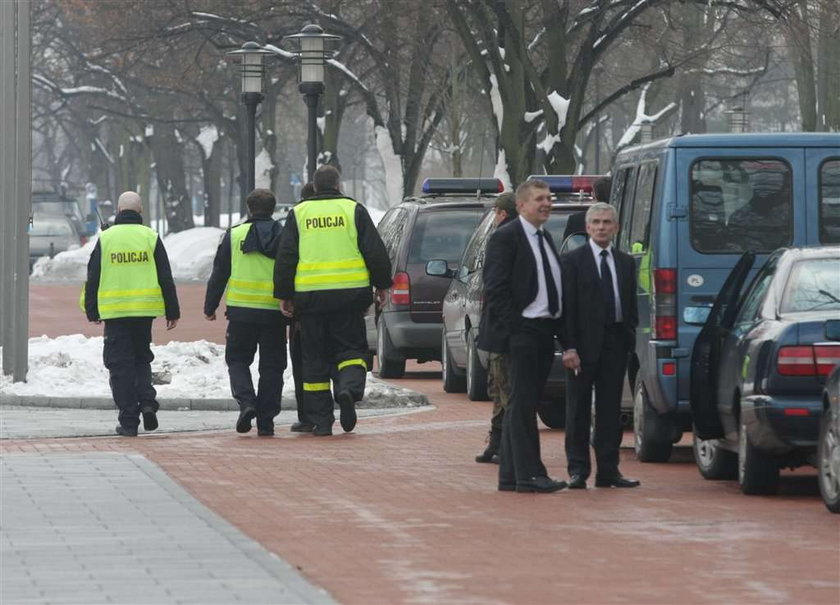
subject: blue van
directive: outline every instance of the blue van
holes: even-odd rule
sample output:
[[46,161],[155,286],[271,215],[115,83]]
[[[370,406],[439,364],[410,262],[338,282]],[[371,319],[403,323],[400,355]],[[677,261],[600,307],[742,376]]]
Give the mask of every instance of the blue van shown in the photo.
[[638,301],[640,321],[635,354],[628,371],[633,394],[634,442],[638,458],[645,462],[667,461],[684,431],[692,429],[689,399],[691,352],[696,338],[726,277],[746,249],[757,253],[755,267],[760,267],[768,254],[779,247],[840,244],[840,134],[822,133],[749,134],[685,135],[630,148],[617,154],[612,169],[611,203],[618,209],[620,224],[617,247],[633,255],[638,267]]

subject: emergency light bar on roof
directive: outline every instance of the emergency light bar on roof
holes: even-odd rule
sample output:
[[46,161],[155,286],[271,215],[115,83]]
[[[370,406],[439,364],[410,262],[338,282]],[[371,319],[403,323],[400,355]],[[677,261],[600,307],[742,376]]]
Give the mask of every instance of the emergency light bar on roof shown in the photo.
[[494,193],[500,193],[504,191],[504,185],[500,179],[490,178],[426,178],[423,183],[422,192],[426,194],[465,193],[474,193],[478,191],[483,194]]
[[577,193],[581,192],[591,194],[593,183],[602,175],[531,175],[527,178],[540,180],[548,184],[549,188],[552,193]]

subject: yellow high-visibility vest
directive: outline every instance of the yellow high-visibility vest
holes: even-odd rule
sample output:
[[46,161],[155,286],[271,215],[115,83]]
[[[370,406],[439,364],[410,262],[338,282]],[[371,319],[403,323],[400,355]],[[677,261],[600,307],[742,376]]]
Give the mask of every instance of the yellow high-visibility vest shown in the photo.
[[242,246],[247,235],[254,223],[244,223],[233,228],[230,233],[231,253],[231,272],[226,291],[226,302],[228,306],[275,310],[279,310],[280,306],[279,300],[273,297],[273,280],[275,260],[257,252],[246,253],[242,252]]
[[295,291],[300,292],[371,287],[369,273],[363,257],[358,247],[355,219],[356,202],[343,198],[337,199],[311,200],[300,203],[294,209],[299,235],[299,258],[295,279]]
[[154,253],[158,237],[152,229],[140,224],[120,224],[111,227],[100,234],[101,260],[101,273],[97,297],[100,319],[108,319],[128,317],[155,317],[164,315],[165,311],[163,296],[159,285]]

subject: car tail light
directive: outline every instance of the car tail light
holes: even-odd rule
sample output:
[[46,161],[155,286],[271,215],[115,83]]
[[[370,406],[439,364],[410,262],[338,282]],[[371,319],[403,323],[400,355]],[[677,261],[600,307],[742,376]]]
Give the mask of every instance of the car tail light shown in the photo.
[[396,305],[406,305],[410,304],[410,282],[409,275],[404,272],[400,272],[394,275],[393,282],[390,293],[391,304]]
[[88,236],[84,235],[81,235],[80,238],[80,242],[81,246],[83,246],[87,243],[89,239]]
[[676,362],[666,362],[662,364],[662,374],[665,376],[672,376],[676,375]]
[[816,376],[816,365],[814,355],[814,350],[812,346],[786,346],[779,349],[777,360],[777,370],[780,375],[789,376]]
[[787,408],[783,411],[785,416],[810,416],[810,411],[806,408]]
[[817,374],[821,376],[827,376],[836,365],[840,364],[840,345],[814,345],[814,354]]
[[676,284],[677,278],[677,269],[667,268],[669,269],[654,269],[653,274],[653,303],[651,307],[651,325],[653,329],[653,338],[657,340],[677,340],[677,325],[676,304],[677,288]]

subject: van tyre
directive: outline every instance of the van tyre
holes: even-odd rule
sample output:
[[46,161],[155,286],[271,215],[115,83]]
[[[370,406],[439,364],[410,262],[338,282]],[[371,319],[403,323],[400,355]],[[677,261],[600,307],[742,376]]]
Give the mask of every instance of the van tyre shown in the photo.
[[751,442],[747,433],[745,424],[741,421],[739,436],[738,469],[738,479],[742,493],[749,495],[760,495],[773,494],[778,490],[779,476],[779,466],[777,461],[771,456],[757,449]]
[[716,439],[705,440],[699,439],[695,433],[693,437],[693,448],[695,461],[700,474],[707,480],[730,480],[738,478],[738,455],[734,452],[725,449],[720,446],[720,440]]
[[442,332],[441,354],[442,374],[443,388],[446,393],[462,393],[466,391],[466,377],[462,374],[458,375],[452,363],[448,345],[445,336],[445,332]]
[[826,507],[833,513],[840,513],[840,436],[833,421],[831,410],[826,410],[822,421],[818,444],[818,454],[817,461],[819,489]]
[[405,359],[398,354],[390,339],[383,317],[380,315],[377,325],[377,355],[379,367],[379,377],[384,378],[400,378],[404,376],[405,370]]
[[481,365],[472,330],[467,333],[467,357],[466,380],[466,390],[468,397],[471,401],[488,401],[489,399],[487,386],[488,382],[488,377],[487,370]]
[[634,447],[637,458],[642,462],[667,462],[670,458],[673,447],[672,435],[674,430],[669,421],[664,419],[650,406],[643,384],[639,381],[637,385],[634,401]]

